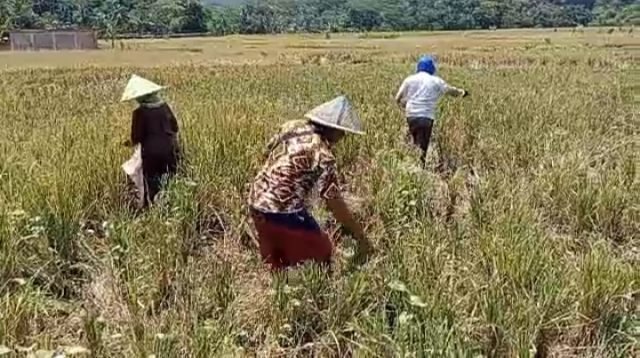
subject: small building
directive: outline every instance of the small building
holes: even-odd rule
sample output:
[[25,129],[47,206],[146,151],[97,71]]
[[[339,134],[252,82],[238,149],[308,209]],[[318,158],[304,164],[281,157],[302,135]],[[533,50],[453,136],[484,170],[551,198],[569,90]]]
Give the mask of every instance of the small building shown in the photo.
[[0,50],[7,50],[10,48],[9,43],[9,33],[1,32],[0,30]]
[[51,50],[79,50],[98,49],[98,44],[95,32],[91,30],[16,30],[9,33],[9,39],[11,50],[18,51]]

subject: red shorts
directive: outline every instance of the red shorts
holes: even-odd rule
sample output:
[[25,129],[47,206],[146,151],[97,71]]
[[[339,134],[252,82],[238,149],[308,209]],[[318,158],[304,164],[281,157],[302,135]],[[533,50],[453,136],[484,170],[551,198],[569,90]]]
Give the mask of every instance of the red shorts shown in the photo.
[[319,227],[313,218],[305,212],[290,214],[273,214],[263,213],[253,210],[251,215],[259,238],[260,253],[264,261],[271,265],[272,269],[281,269],[298,265],[308,261],[312,261],[323,264],[330,264],[333,250],[333,246],[329,238]]

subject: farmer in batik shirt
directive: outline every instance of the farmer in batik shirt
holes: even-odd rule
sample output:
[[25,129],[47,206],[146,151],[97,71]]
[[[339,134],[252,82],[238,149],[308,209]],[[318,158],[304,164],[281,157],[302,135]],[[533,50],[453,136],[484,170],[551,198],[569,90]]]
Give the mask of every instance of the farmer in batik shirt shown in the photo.
[[315,186],[337,220],[347,228],[358,242],[358,259],[364,259],[370,251],[370,245],[363,232],[362,228],[354,219],[343,199],[337,175],[336,161],[331,147],[341,140],[346,132],[362,134],[360,120],[346,97],[339,97],[314,109],[306,115],[307,121],[293,121],[285,123],[278,134],[271,140],[268,146],[269,153],[267,161],[252,185],[249,201],[251,209],[251,215],[258,233],[261,257],[275,269],[279,269],[297,265],[307,261],[313,261],[327,264],[331,262],[333,246],[327,234],[322,231],[317,223],[309,213],[306,205]]

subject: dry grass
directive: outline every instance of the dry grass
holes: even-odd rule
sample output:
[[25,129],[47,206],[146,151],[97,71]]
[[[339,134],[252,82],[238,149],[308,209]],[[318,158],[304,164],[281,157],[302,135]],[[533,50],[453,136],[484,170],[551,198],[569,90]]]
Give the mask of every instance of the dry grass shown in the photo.
[[[128,42],[125,50],[78,53],[0,54],[0,63],[10,68],[0,75],[0,346],[42,349],[83,346],[99,357],[321,356],[326,357],[452,356],[627,357],[640,355],[640,202],[638,88],[634,73],[638,68],[637,38],[627,33],[602,34],[588,29],[584,33],[539,31],[408,34],[392,39],[338,35],[331,38],[287,36]],[[378,253],[368,265],[356,269],[349,264],[350,242],[336,233],[340,254],[331,278],[309,267],[286,277],[271,277],[259,262],[244,215],[246,187],[260,165],[257,154],[277,123],[300,116],[304,110],[339,93],[347,93],[359,109],[369,134],[349,140],[339,149],[340,167]],[[167,96],[179,118],[188,162],[156,208],[140,216],[126,210],[123,194],[125,185],[119,166],[130,154],[120,143],[128,135],[130,108],[117,102],[118,95],[132,71],[171,86]],[[445,79],[471,90],[472,98],[443,101],[428,172],[417,170],[417,155],[404,142],[405,121],[391,100],[397,85],[412,68],[416,54],[429,49],[439,56]],[[223,65],[224,61],[262,64],[241,66]],[[176,50],[202,48],[202,52]]]
[[[45,55],[38,53],[20,53],[0,52],[0,68],[20,68],[108,66],[121,66],[151,67],[189,64],[194,65],[212,65],[298,63],[310,55],[335,57],[347,53],[364,57],[369,61],[375,60],[386,61],[389,56],[395,57],[417,52],[459,53],[467,58],[471,54],[483,57],[494,55],[499,58],[512,57],[536,58],[543,54],[553,59],[558,57],[583,60],[586,53],[592,55],[605,53],[609,56],[627,58],[638,55],[640,40],[625,29],[609,33],[600,29],[560,30],[538,30],[477,31],[465,32],[422,32],[394,34],[393,38],[385,38],[385,35],[371,34],[364,36],[356,34],[334,34],[329,41],[322,35],[234,36],[214,38],[155,39],[117,41],[114,49],[99,51],[50,52]],[[108,49],[112,46],[105,42],[101,47]]]

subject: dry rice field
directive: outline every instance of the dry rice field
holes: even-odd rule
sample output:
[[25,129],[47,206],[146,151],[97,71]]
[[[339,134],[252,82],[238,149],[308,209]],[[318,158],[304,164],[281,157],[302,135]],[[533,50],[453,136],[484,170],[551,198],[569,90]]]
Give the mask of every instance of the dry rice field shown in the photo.
[[[91,52],[0,52],[0,355],[49,357],[55,349],[65,350],[69,356],[133,357],[640,357],[640,66],[640,37],[629,28],[372,34],[294,35],[123,41]],[[338,252],[331,277],[310,266],[285,275],[271,276],[259,259],[245,215],[247,187],[258,169],[265,142],[278,125],[341,93],[350,97],[363,119],[367,134],[342,143],[338,149],[339,168],[356,211],[377,249],[373,259],[361,268],[350,265],[351,244],[319,204],[314,212],[337,242]],[[153,210],[137,215],[127,208],[122,163],[132,154],[121,143],[128,137],[132,106],[117,101],[132,72],[169,86],[166,97],[179,119],[186,161]],[[427,171],[418,170],[418,154],[405,141],[405,120],[392,99],[402,79],[412,72],[418,55],[427,52],[437,55],[440,75],[452,84],[471,90],[470,98],[442,100]]]

